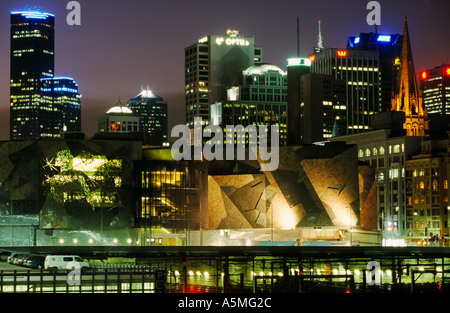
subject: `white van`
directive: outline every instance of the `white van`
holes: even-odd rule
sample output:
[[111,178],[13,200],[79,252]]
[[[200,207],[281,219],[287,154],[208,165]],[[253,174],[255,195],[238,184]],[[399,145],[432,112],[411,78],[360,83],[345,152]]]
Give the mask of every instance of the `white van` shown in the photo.
[[44,269],[49,270],[64,270],[83,269],[90,268],[90,264],[82,259],[81,257],[74,255],[49,255],[45,257],[44,265]]

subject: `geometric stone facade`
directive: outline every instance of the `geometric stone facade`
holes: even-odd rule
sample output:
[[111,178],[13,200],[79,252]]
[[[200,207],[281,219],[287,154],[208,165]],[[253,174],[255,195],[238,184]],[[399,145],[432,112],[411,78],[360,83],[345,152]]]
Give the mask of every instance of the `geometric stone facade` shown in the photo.
[[358,165],[356,147],[342,144],[334,144],[323,146],[296,146],[280,147],[279,154],[279,166],[275,171],[267,172],[259,172],[260,163],[256,161],[211,161],[209,168],[208,191],[208,212],[209,222],[208,229],[233,229],[277,227],[281,228],[335,226],[346,228],[360,224],[360,211]]

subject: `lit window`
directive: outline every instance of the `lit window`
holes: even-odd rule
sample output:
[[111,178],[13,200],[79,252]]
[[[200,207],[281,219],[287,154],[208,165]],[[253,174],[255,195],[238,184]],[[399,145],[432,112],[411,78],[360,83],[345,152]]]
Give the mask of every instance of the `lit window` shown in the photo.
[[433,190],[438,190],[439,188],[439,187],[438,183],[436,179],[434,179],[433,182],[432,186]]

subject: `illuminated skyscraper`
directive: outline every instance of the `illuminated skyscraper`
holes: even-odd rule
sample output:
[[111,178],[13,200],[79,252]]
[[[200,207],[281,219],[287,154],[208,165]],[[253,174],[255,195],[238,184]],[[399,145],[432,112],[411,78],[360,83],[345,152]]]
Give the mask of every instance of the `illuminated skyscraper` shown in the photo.
[[420,89],[422,93],[423,101],[428,113],[450,114],[450,64],[443,64],[432,69],[425,70],[420,72]]
[[44,98],[41,92],[43,85],[41,78],[52,78],[54,74],[54,15],[39,11],[30,10],[11,13],[11,46],[10,81],[10,140],[36,140],[40,138],[59,136],[61,130],[52,122],[50,126],[47,121],[60,121],[60,112],[53,109],[52,101]]
[[[240,73],[235,85],[228,90],[227,100],[222,103],[221,117],[222,121],[222,128],[225,129],[226,125],[242,125],[244,126],[253,125],[257,126],[264,125],[270,129],[271,124],[279,126],[279,139],[280,145],[286,145],[287,107],[287,74],[277,66],[271,64],[253,65]],[[235,139],[239,144],[239,138]],[[211,115],[212,119],[215,116]]]
[[346,104],[346,118],[337,122],[345,122],[342,126],[347,131],[343,135],[363,132],[370,130],[370,115],[380,112],[380,72],[379,53],[376,51],[329,48],[310,56],[311,62],[311,72],[316,74],[329,75],[334,79],[344,81],[346,86],[346,99],[345,104],[341,103],[338,110],[341,110]]
[[134,114],[140,118],[139,125],[140,131],[143,132],[144,140],[145,144],[160,146],[164,146],[168,145],[168,112],[167,108],[168,104],[163,98],[155,94],[149,89],[145,90],[143,89],[140,94],[134,97],[127,102],[126,106],[132,110]]
[[[43,86],[41,90],[43,99],[48,99],[48,101],[52,101],[53,106],[61,115],[58,121],[53,121],[59,124],[58,128],[64,131],[77,132],[81,132],[81,96],[78,90],[78,85],[72,78],[66,77],[56,77],[54,78],[45,78],[41,79]],[[47,124],[52,122],[48,121]]]
[[380,107],[381,111],[388,111],[391,106],[391,102],[392,94],[396,85],[396,80],[398,75],[399,63],[402,49],[402,40],[403,36],[399,34],[360,33],[358,36],[351,36],[348,38],[347,49],[356,50],[376,51],[379,55],[380,88]]
[[262,47],[255,47],[255,41],[253,37],[248,37],[240,36],[237,30],[228,30],[226,35],[211,35],[200,39],[197,43],[185,48],[185,87],[186,125],[190,127],[194,126],[194,117],[201,117],[205,126],[209,123],[210,118],[209,113],[210,104],[227,100],[227,89],[232,86],[234,80],[240,72],[254,65],[262,64]]

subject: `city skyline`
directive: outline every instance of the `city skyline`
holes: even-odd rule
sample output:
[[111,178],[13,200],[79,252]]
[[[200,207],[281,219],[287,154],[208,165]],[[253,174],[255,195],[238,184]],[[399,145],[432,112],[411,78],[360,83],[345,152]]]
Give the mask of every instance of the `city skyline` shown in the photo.
[[[354,36],[362,32],[371,32],[376,29],[366,23],[368,1],[347,1],[340,3],[323,0],[311,5],[301,1],[254,1],[221,3],[216,0],[207,4],[196,1],[169,1],[159,2],[139,0],[129,1],[78,1],[81,6],[81,26],[69,26],[66,22],[66,17],[69,12],[66,8],[67,1],[8,1],[0,4],[0,48],[0,115],[0,140],[9,140],[9,92],[10,12],[36,6],[55,15],[55,75],[68,75],[77,81],[82,97],[82,130],[90,137],[96,132],[98,118],[120,99],[123,103],[140,93],[142,87],[147,87],[168,101],[169,133],[174,124],[184,124],[184,48],[206,35],[224,34],[227,29],[236,29],[244,36],[254,36],[256,45],[264,48],[264,61],[286,69],[286,59],[297,55],[296,18],[300,18],[300,56],[306,57],[317,43],[318,26],[316,21],[321,20],[322,33],[325,47],[345,48],[348,36]],[[378,33],[402,33],[405,11],[408,18],[413,54],[417,72],[448,62],[449,40],[439,36],[450,24],[444,17],[450,6],[446,1],[398,1],[393,3],[381,1],[381,24],[378,28]]]

